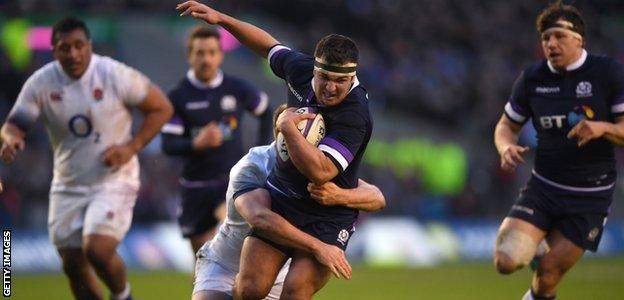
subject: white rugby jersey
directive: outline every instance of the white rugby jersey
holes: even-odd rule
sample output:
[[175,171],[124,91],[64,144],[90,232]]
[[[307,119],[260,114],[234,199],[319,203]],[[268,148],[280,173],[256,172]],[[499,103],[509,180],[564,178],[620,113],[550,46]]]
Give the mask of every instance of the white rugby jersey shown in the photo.
[[247,154],[241,158],[237,164],[231,169],[229,184],[226,195],[227,214],[223,224],[219,228],[217,233],[210,245],[209,249],[218,259],[219,263],[232,270],[239,270],[240,255],[244,238],[250,233],[250,227],[236,209],[234,203],[234,194],[243,190],[257,188],[263,188],[269,173],[274,164],[276,155],[274,143],[268,145],[251,148]]
[[21,127],[28,127],[40,118],[47,129],[54,153],[54,172],[51,190],[61,190],[113,181],[121,181],[139,186],[139,169],[138,160],[135,155],[128,163],[117,169],[106,166],[102,160],[102,154],[109,146],[125,144],[131,140],[132,115],[130,107],[139,105],[146,97],[150,83],[148,78],[136,70],[111,58],[93,54],[89,66],[81,78],[76,80],[66,75],[58,61],[50,62],[34,73],[23,86],[16,103],[9,115],[9,120]]

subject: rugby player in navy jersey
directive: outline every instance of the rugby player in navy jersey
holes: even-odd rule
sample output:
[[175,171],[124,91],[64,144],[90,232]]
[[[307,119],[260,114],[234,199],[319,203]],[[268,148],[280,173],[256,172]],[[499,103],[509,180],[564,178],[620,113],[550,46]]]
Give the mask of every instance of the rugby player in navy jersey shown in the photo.
[[604,228],[611,203],[616,178],[614,145],[624,145],[624,67],[609,57],[589,55],[585,49],[585,23],[579,11],[572,6],[563,4],[559,1],[544,9],[537,19],[537,27],[546,59],[526,68],[516,81],[503,115],[495,128],[495,144],[501,158],[501,167],[507,171],[514,171],[518,165],[524,162],[523,157],[529,148],[517,145],[519,129],[530,119],[537,131],[538,141],[533,175],[502,223],[497,237],[494,264],[499,272],[505,274],[512,273],[529,263],[534,256],[537,245],[545,239],[549,247],[535,271],[530,289],[526,293],[523,299],[555,299],[557,286],[563,276],[582,256],[586,250],[596,251]]
[[190,239],[194,253],[215,234],[216,225],[223,219],[225,212],[224,202],[230,168],[244,155],[243,145],[241,139],[240,124],[245,110],[251,112],[260,120],[258,144],[268,144],[272,137],[272,112],[266,94],[258,90],[245,81],[223,73],[220,66],[225,56],[220,41],[220,34],[214,28],[197,26],[189,35],[187,49],[190,69],[182,80],[169,94],[175,110],[174,116],[162,129],[162,148],[166,154],[183,156],[185,160],[183,173],[180,179],[182,202],[181,212],[178,219],[183,236]]
[[[260,55],[267,58],[274,73],[286,81],[288,88],[288,108],[278,122],[277,127],[284,136],[289,154],[289,160],[278,159],[267,181],[272,210],[303,231],[324,242],[345,249],[354,229],[353,225],[358,215],[358,210],[341,206],[323,206],[310,197],[307,187],[310,182],[318,185],[331,181],[343,188],[355,188],[358,182],[357,171],[372,130],[372,121],[368,108],[366,91],[359,83],[355,75],[358,59],[358,48],[352,40],[343,36],[334,34],[326,36],[317,43],[314,57],[294,51],[282,45],[268,33],[259,28],[226,15],[194,1],[187,1],[176,7],[182,13],[223,27],[231,33],[242,43]],[[311,253],[282,246],[255,232],[245,240],[242,251],[240,269],[234,291],[234,298],[259,299],[267,295],[281,267],[288,258],[292,260],[281,297],[285,299],[294,298],[308,299],[328,281],[331,271],[316,260]],[[314,118],[313,114],[298,114],[293,111],[296,107],[312,106],[324,116],[327,131],[318,148],[308,143],[296,126],[300,120]]]

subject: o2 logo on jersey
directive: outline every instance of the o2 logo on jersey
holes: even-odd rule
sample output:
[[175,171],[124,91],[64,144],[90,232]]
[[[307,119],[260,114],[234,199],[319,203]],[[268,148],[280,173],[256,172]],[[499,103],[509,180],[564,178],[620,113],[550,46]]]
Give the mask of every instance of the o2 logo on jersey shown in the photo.
[[90,135],[93,129],[92,124],[88,117],[80,114],[79,114],[72,117],[69,121],[69,130],[77,137],[84,138]]
[[564,124],[564,120],[569,127],[573,127],[577,124],[582,120],[589,119],[593,119],[595,115],[594,111],[589,106],[583,105],[574,107],[573,111],[570,112],[566,115],[560,115],[544,116],[539,118],[540,125],[545,129],[549,129],[554,127],[558,128],[562,128]]
[[[91,120],[87,116],[80,114],[74,116],[69,120],[68,124],[69,130],[75,137],[82,138],[86,138],[90,136],[93,132],[93,126]],[[100,133],[95,131],[94,136],[95,136],[94,143],[99,143],[100,139]]]

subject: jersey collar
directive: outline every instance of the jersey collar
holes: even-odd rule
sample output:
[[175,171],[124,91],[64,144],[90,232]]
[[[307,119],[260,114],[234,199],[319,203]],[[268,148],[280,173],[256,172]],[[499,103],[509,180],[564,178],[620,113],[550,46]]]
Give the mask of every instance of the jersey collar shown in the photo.
[[221,69],[218,70],[217,75],[216,77],[207,84],[205,84],[198,79],[195,75],[194,71],[190,68],[187,72],[186,76],[190,83],[195,87],[199,89],[213,88],[212,89],[219,87],[222,83],[224,78],[224,75]]
[[[579,68],[584,64],[586,60],[588,55],[587,51],[583,48],[581,56],[578,60],[571,64],[566,67],[566,71],[571,71],[575,70]],[[550,61],[547,60],[547,64],[551,72],[556,74],[559,73],[552,65]]]
[[57,71],[60,75],[62,79],[62,81],[66,83],[70,83],[76,81],[82,81],[84,77],[85,78],[89,77],[89,75],[95,67],[96,63],[97,65],[96,59],[97,61],[100,57],[100,56],[94,53],[92,53],[91,58],[89,64],[87,68],[81,77],[77,79],[75,79],[69,76],[63,69],[59,61],[57,59],[55,62],[55,67]]

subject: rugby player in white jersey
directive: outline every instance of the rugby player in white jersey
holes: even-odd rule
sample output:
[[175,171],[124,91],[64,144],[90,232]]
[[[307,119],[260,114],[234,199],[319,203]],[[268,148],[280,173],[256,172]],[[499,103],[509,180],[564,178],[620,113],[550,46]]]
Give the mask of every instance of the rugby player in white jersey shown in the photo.
[[[336,277],[350,278],[351,273],[350,266],[346,260],[343,250],[333,245],[327,244],[296,228],[282,217],[270,210],[270,197],[264,187],[269,173],[275,162],[275,144],[254,147],[231,169],[229,183],[226,195],[227,214],[214,239],[204,244],[197,254],[193,300],[218,300],[232,299],[232,291],[239,268],[241,251],[244,239],[250,232],[252,227],[282,244],[312,253],[319,261],[330,269]],[[380,210],[385,207],[385,199],[379,188],[360,179],[356,189],[343,189],[330,182],[320,186],[310,184],[308,188],[312,196],[323,205],[342,205],[369,212]],[[280,272],[266,299],[279,299],[289,264],[287,263]],[[274,112],[274,124],[278,115],[287,107],[283,105]]]
[[[125,266],[116,249],[130,227],[139,184],[139,165],[136,155],[153,137],[172,115],[172,108],[165,95],[141,73],[115,60],[92,53],[89,31],[84,22],[76,18],[66,17],[53,26],[52,41],[54,61],[37,70],[26,82],[0,133],[3,141],[0,154],[5,163],[13,161],[17,153],[25,147],[25,134],[38,119],[42,120],[48,132],[54,153],[54,173],[51,185],[48,225],[50,239],[61,256],[63,269],[69,280],[74,297],[81,299],[103,299],[103,292],[98,280],[98,275],[110,291],[111,299],[130,299],[130,287],[126,280]],[[135,135],[131,134],[132,116],[130,107],[138,108],[144,118]]]

